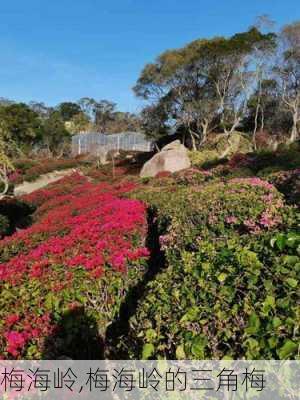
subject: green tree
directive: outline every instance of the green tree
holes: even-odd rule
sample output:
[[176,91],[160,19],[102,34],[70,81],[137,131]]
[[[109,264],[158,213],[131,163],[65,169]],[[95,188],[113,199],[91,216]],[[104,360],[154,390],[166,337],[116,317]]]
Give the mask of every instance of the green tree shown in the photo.
[[[285,133],[288,133],[292,127],[292,117],[283,106],[282,101],[282,94],[279,86],[276,80],[272,79],[267,79],[259,82],[259,86],[250,98],[248,104],[248,108],[247,113],[243,121],[243,126],[247,132],[261,132],[265,131],[268,133],[278,137]],[[254,142],[256,137],[256,133],[253,136]]]
[[115,111],[116,105],[116,104],[107,100],[100,100],[100,101],[96,103],[94,107],[95,119],[95,124],[97,131],[101,133],[105,133],[107,130],[108,125],[113,119],[113,115]]
[[169,128],[167,124],[168,120],[168,114],[165,109],[160,102],[157,104],[153,104],[145,107],[142,111],[140,116],[141,120],[141,129],[147,136],[156,140],[160,139],[168,134]]
[[141,122],[139,117],[136,115],[131,113],[119,111],[115,111],[113,112],[112,112],[109,119],[107,120],[106,125],[105,132],[108,133],[116,133],[132,131],[136,131],[140,130],[141,126]]
[[1,121],[5,124],[7,130],[10,134],[12,139],[21,147],[31,146],[35,143],[40,140],[41,136],[41,130],[42,122],[37,113],[24,103],[16,103],[9,105],[0,107],[0,117]]
[[289,141],[293,142],[299,138],[300,109],[300,21],[284,26],[279,37],[279,56],[274,71],[281,87],[282,99],[284,105],[292,117],[293,122]]
[[235,130],[241,122],[253,84],[252,58],[254,51],[267,41],[274,41],[274,34],[263,34],[256,28],[251,28],[249,31],[237,34],[229,38],[219,37],[207,40],[203,39],[196,40],[178,50],[170,50],[161,54],[154,63],[146,65],[140,76],[134,89],[136,95],[158,106],[163,106],[165,111],[168,115],[169,124],[176,126],[185,126],[191,136],[194,148],[196,139],[201,143],[205,142],[208,134],[214,127],[216,120],[220,120],[222,128],[229,134]]
[[79,104],[72,102],[62,102],[57,106],[57,110],[60,114],[63,121],[70,121],[72,118],[82,112]]
[[28,105],[34,112],[38,114],[41,119],[47,118],[53,110],[53,108],[48,106],[43,102],[34,101],[30,101]]
[[85,113],[88,117],[90,120],[94,122],[95,116],[95,107],[96,103],[97,103],[95,99],[87,97],[83,97],[77,102],[80,107],[81,111]]
[[61,117],[60,111],[53,111],[50,115],[45,121],[43,127],[43,143],[47,148],[49,154],[57,156],[62,156],[65,151],[66,146],[70,143],[71,134],[66,130],[64,122]]
[[107,100],[103,100],[97,101],[94,98],[84,97],[78,101],[82,111],[86,114],[93,123],[96,131],[100,133],[106,133],[108,129],[109,124],[114,120],[114,114],[116,110],[116,104],[112,102]]
[[12,143],[10,135],[2,121],[0,124],[0,178],[1,186],[0,197],[6,194],[8,190],[9,186],[9,173],[13,171],[14,167],[11,159],[12,149]]
[[85,132],[89,130],[92,130],[92,125],[90,120],[87,115],[83,112],[81,111],[80,113],[76,114],[72,117],[70,121],[66,122],[66,128],[71,134],[75,134]]

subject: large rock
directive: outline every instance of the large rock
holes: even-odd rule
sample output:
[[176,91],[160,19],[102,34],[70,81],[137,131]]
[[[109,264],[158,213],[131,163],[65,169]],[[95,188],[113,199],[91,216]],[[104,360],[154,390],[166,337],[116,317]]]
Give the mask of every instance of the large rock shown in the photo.
[[189,168],[191,165],[187,150],[180,142],[181,141],[177,140],[163,147],[161,151],[153,156],[150,160],[145,163],[140,173],[140,177],[152,177],[157,175],[158,173],[167,171],[168,172],[174,172]]
[[173,141],[163,147],[162,147],[161,151],[176,150],[180,150],[185,149],[186,151],[186,148],[181,144],[180,140],[177,140]]

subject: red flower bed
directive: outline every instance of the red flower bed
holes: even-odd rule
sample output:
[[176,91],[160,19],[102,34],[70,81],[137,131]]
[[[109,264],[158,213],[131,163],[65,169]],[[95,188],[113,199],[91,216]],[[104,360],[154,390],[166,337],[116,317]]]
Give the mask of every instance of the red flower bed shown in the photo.
[[[50,334],[56,327],[51,317],[53,313],[59,314],[80,298],[83,305],[87,303],[85,296],[86,285],[90,285],[90,291],[99,290],[99,285],[95,288],[95,281],[105,281],[108,276],[120,284],[120,275],[126,277],[129,273],[130,268],[137,272],[141,270],[140,266],[148,255],[148,250],[143,246],[146,230],[146,217],[144,204],[138,201],[118,197],[133,188],[132,184],[112,186],[105,183],[92,184],[78,173],[61,180],[45,189],[37,191],[23,198],[39,206],[35,214],[36,222],[29,228],[1,241],[0,246],[0,253],[3,261],[0,265],[1,297],[9,298],[9,304],[1,304],[0,319],[5,322],[0,325],[0,349],[5,357],[13,357],[30,356],[25,352],[29,345],[34,343],[37,348],[35,356],[39,356],[42,345],[42,338]],[[126,286],[126,281],[122,278],[122,291]],[[104,290],[111,283],[106,280]],[[100,312],[98,305],[94,311]],[[110,302],[115,305],[116,300]],[[76,295],[73,299],[74,290]]]

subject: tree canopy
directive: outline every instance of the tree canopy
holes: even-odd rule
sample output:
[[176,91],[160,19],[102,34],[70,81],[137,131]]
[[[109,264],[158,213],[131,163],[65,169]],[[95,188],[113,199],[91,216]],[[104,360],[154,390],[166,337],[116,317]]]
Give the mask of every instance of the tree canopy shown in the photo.
[[[251,27],[248,31],[239,33],[229,37],[215,37],[211,39],[197,39],[178,49],[168,50],[159,55],[155,61],[146,65],[142,71],[134,88],[135,95],[148,102],[142,113],[144,131],[152,136],[161,136],[167,127],[168,132],[180,129],[183,135],[189,134],[194,147],[205,142],[209,133],[214,130],[222,131],[229,135],[236,130],[251,129],[255,137],[257,130],[269,129],[274,131],[275,123],[285,130],[293,130],[292,141],[298,137],[298,124],[300,117],[299,105],[300,59],[299,43],[300,22],[285,26],[279,34],[271,32],[264,33],[256,27]],[[277,62],[281,47],[281,61]],[[274,82],[273,90],[267,82]]]

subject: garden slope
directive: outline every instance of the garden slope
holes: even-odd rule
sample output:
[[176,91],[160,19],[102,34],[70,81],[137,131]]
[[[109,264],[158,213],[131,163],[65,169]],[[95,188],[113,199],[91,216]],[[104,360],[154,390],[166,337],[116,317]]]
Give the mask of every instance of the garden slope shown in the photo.
[[145,206],[139,201],[119,198],[134,187],[131,183],[113,186],[105,183],[93,184],[80,174],[73,174],[45,188],[24,196],[24,200],[34,204],[38,208],[33,217],[35,221],[31,227],[4,239],[0,243],[0,279],[0,349],[2,358],[53,358],[64,356],[75,358],[101,357],[103,353],[104,335],[107,327],[118,313],[121,302],[129,288],[142,278],[146,269],[145,260],[149,252],[144,246],[147,228]]
[[145,294],[130,322],[131,328],[127,337],[123,337],[123,345],[130,357],[155,358],[190,358],[199,359],[246,358],[250,359],[299,358],[299,284],[300,266],[299,247],[300,243],[299,228],[299,214],[296,207],[287,205],[281,193],[268,181],[256,177],[244,178],[219,178],[217,172],[192,170],[181,174],[161,177],[150,181],[134,193],[134,197],[147,202],[157,215],[161,245],[166,257],[166,268],[146,287]]
[[[83,169],[90,178],[75,174],[23,198],[37,206],[32,227],[0,241],[1,267],[0,346],[3,358],[52,358],[64,356],[83,359],[108,357],[151,358],[288,358],[299,358],[299,279],[300,270],[299,247],[299,152],[237,155],[205,170],[199,167],[175,174],[165,173],[153,179],[140,181],[127,175],[122,168],[115,168],[115,178],[111,178],[111,168]],[[149,253],[145,246],[146,232],[152,236],[151,259],[147,259]],[[149,208],[147,225],[145,202]]]

